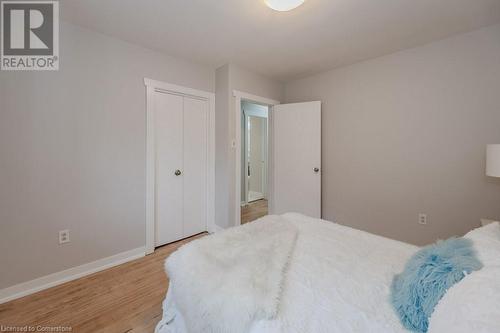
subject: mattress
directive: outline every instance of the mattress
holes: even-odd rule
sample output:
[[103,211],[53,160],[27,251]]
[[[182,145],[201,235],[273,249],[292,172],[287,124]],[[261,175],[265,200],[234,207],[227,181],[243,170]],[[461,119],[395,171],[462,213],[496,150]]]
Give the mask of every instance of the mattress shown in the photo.
[[[389,301],[390,284],[394,275],[401,272],[407,259],[418,250],[418,247],[379,236],[323,220],[315,219],[294,213],[281,216],[298,229],[298,236],[284,278],[278,313],[276,317],[270,320],[257,320],[251,325],[250,333],[305,332],[382,332],[386,333],[397,332],[407,332],[399,321]],[[175,307],[175,300],[170,290],[164,302],[164,315],[155,332],[164,333],[182,333],[187,332],[183,314]]]

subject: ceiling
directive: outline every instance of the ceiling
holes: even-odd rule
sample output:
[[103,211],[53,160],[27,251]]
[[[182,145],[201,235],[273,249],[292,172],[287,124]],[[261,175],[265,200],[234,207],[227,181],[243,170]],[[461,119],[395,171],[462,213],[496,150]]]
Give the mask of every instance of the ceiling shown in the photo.
[[61,0],[62,19],[169,55],[208,65],[214,68],[230,62],[281,81],[290,80],[423,44],[452,35],[500,22],[500,0],[306,0],[305,4],[290,12],[276,12],[265,6],[263,0]]

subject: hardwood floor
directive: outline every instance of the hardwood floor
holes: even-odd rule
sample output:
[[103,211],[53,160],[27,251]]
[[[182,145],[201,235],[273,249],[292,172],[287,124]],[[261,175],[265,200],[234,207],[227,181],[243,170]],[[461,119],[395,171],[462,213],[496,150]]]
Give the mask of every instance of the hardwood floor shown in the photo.
[[244,224],[255,220],[268,214],[268,201],[264,199],[263,199],[248,204],[248,205],[241,207],[241,224]]
[[59,326],[72,327],[71,332],[129,332],[153,332],[156,324],[161,318],[162,313],[161,304],[166,294],[168,286],[168,280],[163,267],[165,258],[182,245],[206,234],[202,234],[158,248],[153,254],[137,260],[63,284],[11,302],[0,304],[0,325],[7,326]]

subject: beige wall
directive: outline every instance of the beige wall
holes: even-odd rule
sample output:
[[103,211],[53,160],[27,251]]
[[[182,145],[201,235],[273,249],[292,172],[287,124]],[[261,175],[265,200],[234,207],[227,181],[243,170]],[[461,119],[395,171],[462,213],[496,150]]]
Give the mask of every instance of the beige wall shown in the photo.
[[[481,217],[500,218],[500,181],[485,177],[485,144],[500,142],[500,24],[492,27],[461,35],[424,46],[288,83],[286,87],[286,102],[322,100],[323,218],[411,243],[424,244],[441,237],[460,235],[478,225]],[[428,226],[417,225],[418,212],[428,213]]]
[[216,134],[215,162],[216,166],[215,189],[215,216],[215,224],[223,228],[229,226],[229,213],[228,209],[229,203],[229,152],[230,148],[229,129],[230,124],[228,115],[231,101],[230,94],[230,86],[229,65],[227,64],[216,70],[216,108],[215,112],[216,122]]
[[[68,24],[61,24],[61,55],[60,72],[0,72],[0,235],[0,289],[18,283],[145,245],[145,89],[142,78],[146,77],[214,92],[214,70],[172,58]],[[71,243],[58,246],[58,231],[62,229],[71,229]]]
[[216,122],[218,122],[216,136],[216,224],[221,227],[228,227],[234,225],[235,207],[234,203],[235,191],[235,158],[236,150],[229,145],[235,136],[236,128],[236,120],[235,99],[232,92],[236,90],[279,101],[283,100],[284,94],[284,87],[283,83],[268,78],[232,64],[228,64],[216,70]]

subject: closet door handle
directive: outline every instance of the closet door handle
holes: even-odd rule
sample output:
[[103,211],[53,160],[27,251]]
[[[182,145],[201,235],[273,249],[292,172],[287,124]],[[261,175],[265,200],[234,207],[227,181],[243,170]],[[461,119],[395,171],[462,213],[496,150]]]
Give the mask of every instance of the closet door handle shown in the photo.
[[179,176],[183,173],[179,170],[177,170],[173,173],[177,176]]

